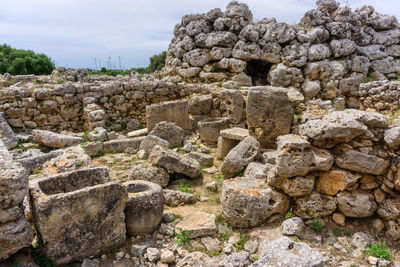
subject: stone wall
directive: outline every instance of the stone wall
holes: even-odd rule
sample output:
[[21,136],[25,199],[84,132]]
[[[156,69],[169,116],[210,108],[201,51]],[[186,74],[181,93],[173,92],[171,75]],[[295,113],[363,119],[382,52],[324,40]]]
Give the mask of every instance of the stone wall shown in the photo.
[[396,17],[377,13],[372,6],[363,6],[353,11],[347,6],[340,6],[336,0],[318,0],[316,9],[307,12],[298,24],[292,25],[277,22],[274,18],[266,18],[255,22],[247,5],[232,1],[224,13],[219,9],[214,9],[204,14],[193,14],[184,16],[181,22],[175,26],[174,35],[168,50],[164,73],[170,76],[170,81],[209,82],[223,82],[230,79],[243,86],[269,84],[274,86],[293,87],[302,92],[307,99],[317,97],[327,99],[334,99],[339,96],[354,96],[360,84],[371,79],[396,78],[400,69],[400,30]]
[[[14,86],[0,90],[0,111],[6,114],[10,125],[15,129],[44,129],[56,131],[65,130],[71,130],[82,131],[93,126],[107,126],[109,129],[118,130],[126,127],[127,123],[134,118],[145,124],[146,105],[172,100],[185,98],[194,93],[209,93],[210,87],[206,85],[197,85],[178,83],[169,83],[154,79],[149,80],[126,77],[120,77],[107,80],[90,77],[83,82],[68,82],[61,84],[36,85],[32,83],[18,87]],[[93,125],[93,121],[98,124]]]

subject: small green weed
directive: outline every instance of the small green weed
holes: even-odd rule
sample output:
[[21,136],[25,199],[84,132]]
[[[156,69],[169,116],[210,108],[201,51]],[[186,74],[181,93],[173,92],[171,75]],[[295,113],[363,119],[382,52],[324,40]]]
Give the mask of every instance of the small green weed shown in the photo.
[[332,231],[334,236],[338,237],[342,237],[343,236],[343,232],[339,229],[338,228],[334,228]]
[[321,219],[319,218],[318,218],[311,223],[311,228],[317,233],[322,233],[323,229],[324,231],[325,225],[321,223]]
[[48,258],[46,256],[42,251],[39,245],[38,241],[36,241],[36,242],[32,244],[33,250],[33,254],[34,262],[41,267],[52,267],[56,266],[54,262]]
[[234,244],[234,246],[238,252],[243,251],[244,249],[244,244],[249,240],[249,236],[248,238],[247,234],[241,233],[240,236],[240,240]]
[[96,156],[99,157],[104,155],[105,153],[103,149],[101,149],[97,151]]
[[292,211],[289,211],[285,214],[285,218],[288,219],[295,217],[294,213]]
[[375,257],[382,258],[388,260],[393,260],[392,252],[390,248],[388,248],[385,242],[374,242],[376,243],[372,243],[369,247],[366,248],[366,252],[367,254]]
[[187,180],[182,180],[179,185],[177,189],[179,191],[187,193],[192,194],[194,193],[192,189],[192,183]]
[[85,142],[89,142],[90,140],[88,136],[89,132],[88,129],[86,132],[85,130],[84,136],[83,134],[82,138],[84,141]]
[[174,232],[174,234],[177,238],[178,239],[177,244],[179,246],[187,247],[189,246],[191,242],[190,235],[190,231],[183,231],[180,233]]

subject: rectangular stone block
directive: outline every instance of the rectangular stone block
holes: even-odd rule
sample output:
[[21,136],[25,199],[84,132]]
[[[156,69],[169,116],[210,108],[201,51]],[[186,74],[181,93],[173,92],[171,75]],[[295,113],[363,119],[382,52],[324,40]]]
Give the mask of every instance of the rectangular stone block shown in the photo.
[[178,100],[176,101],[170,101],[146,106],[146,114],[147,128],[149,132],[154,128],[155,124],[161,121],[173,122],[178,126],[184,129],[189,129],[189,109],[187,100]]
[[140,145],[142,141],[145,137],[143,135],[142,137],[122,139],[116,139],[108,141],[103,143],[105,153],[111,153],[115,152],[122,153],[122,152],[127,153],[134,154],[138,152]]
[[119,183],[109,181],[108,168],[93,168],[74,171],[30,181],[29,187],[35,226],[41,237],[42,241],[41,245],[46,256],[53,260],[57,265],[66,264],[72,261],[81,261],[85,258],[99,254],[120,245],[125,241],[126,233],[124,210],[127,199],[126,189]]

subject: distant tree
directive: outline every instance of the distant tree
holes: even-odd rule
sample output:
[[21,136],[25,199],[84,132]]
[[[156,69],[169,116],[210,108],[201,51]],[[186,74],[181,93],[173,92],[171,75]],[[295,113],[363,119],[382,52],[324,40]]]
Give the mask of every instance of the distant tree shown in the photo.
[[6,44],[2,44],[4,45],[0,45],[0,73],[2,74],[8,72],[13,75],[33,74],[38,75],[49,74],[53,71],[55,67],[53,63],[50,58],[43,54],[37,54],[30,50],[15,49]]
[[156,70],[160,70],[165,66],[166,54],[167,54],[166,51],[163,51],[161,54],[155,55],[150,58],[150,64],[148,68],[150,72],[155,72]]

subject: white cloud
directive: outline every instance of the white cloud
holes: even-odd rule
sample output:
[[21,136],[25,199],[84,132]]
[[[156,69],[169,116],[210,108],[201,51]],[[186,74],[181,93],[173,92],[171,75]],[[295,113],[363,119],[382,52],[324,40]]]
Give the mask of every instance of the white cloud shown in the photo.
[[[106,60],[110,55],[116,64],[118,56],[121,56],[124,67],[143,66],[148,65],[148,58],[152,55],[167,49],[175,25],[183,15],[191,13],[203,13],[213,8],[218,7],[224,10],[229,0],[206,0],[198,1],[178,0],[83,0],[14,0],[12,1],[3,1],[0,11],[0,31],[1,41],[18,48],[30,49],[47,54],[55,60],[58,65],[67,65],[71,67],[94,67],[94,57],[100,58],[104,64]],[[278,21],[284,21],[290,23],[297,23],[305,12],[315,6],[315,0],[244,0],[250,7],[256,20],[266,17],[276,17]],[[379,12],[400,15],[400,1],[392,0],[348,0],[349,4],[354,8],[363,4],[374,5]],[[343,5],[347,2],[342,0]]]

